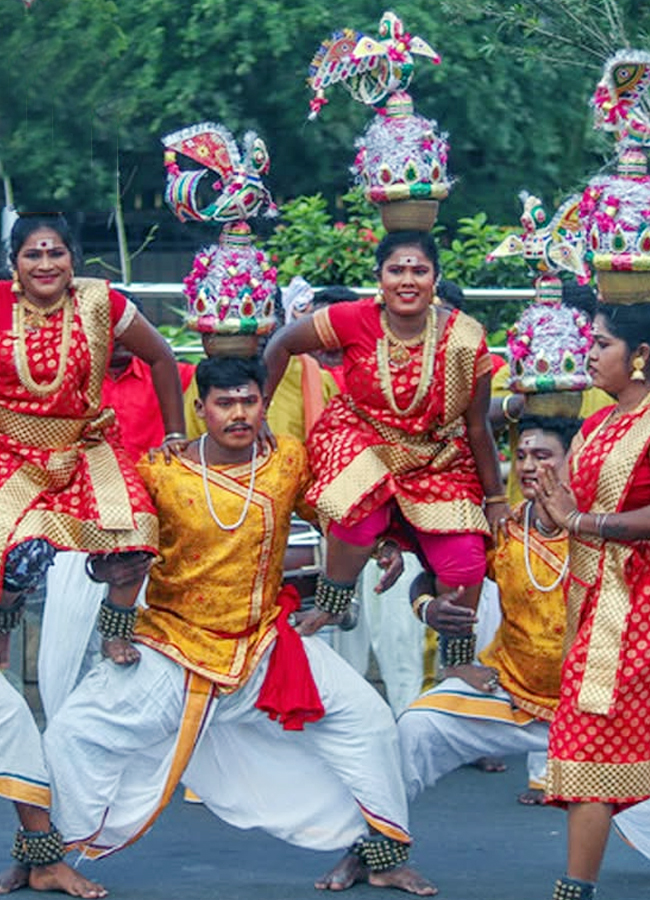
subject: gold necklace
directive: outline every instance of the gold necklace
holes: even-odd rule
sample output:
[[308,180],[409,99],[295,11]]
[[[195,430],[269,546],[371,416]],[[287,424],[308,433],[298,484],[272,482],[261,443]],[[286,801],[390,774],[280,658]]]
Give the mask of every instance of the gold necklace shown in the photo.
[[66,292],[54,303],[46,307],[41,307],[28,300],[25,295],[21,293],[17,298],[18,303],[23,307],[26,317],[29,321],[26,327],[33,330],[46,327],[49,323],[49,319],[64,306],[68,297]]
[[403,339],[396,336],[390,327],[386,311],[382,310],[380,317],[380,323],[383,331],[388,340],[389,349],[388,350],[390,362],[399,367],[403,367],[409,363],[410,359],[408,348],[417,346],[423,343],[427,331],[428,317],[424,327],[418,335],[408,339]]
[[[431,306],[429,310],[425,327],[422,334],[407,341],[402,341],[394,336],[388,327],[385,317],[380,320],[385,335],[377,340],[377,360],[378,370],[382,392],[392,411],[399,416],[408,416],[420,405],[432,382],[435,358],[435,351],[437,324],[437,313],[435,307]],[[395,399],[390,370],[390,363],[394,362],[398,366],[405,364],[392,360],[390,346],[391,337],[401,346],[409,361],[408,347],[423,343],[421,374],[415,394],[410,404],[404,409],[399,408]]]
[[[44,311],[32,305],[22,294],[18,297],[13,309],[13,324],[16,337],[16,368],[20,382],[24,388],[34,395],[41,397],[49,396],[59,390],[63,381],[67,365],[71,341],[74,310],[74,304],[71,296],[66,293],[57,303],[48,308],[47,312],[51,315],[59,309],[63,308],[63,316],[61,338],[59,345],[59,362],[55,379],[50,383],[39,383],[33,378],[29,366],[26,341],[27,318],[35,309],[42,316]],[[45,320],[47,325],[47,316]]]

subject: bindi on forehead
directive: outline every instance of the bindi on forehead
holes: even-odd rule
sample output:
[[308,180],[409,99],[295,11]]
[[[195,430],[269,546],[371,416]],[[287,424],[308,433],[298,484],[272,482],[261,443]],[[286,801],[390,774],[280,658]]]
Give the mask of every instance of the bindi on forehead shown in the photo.
[[407,255],[403,255],[398,258],[399,265],[404,266],[415,266],[420,264],[419,259],[415,256]]
[[54,240],[50,238],[44,238],[38,240],[35,245],[37,249],[42,250],[51,250],[54,248],[55,244]]
[[236,398],[247,397],[252,393],[250,385],[242,385],[229,388],[223,389],[225,394],[230,397]]
[[538,445],[538,436],[533,434],[525,436],[521,439],[521,448],[529,450],[536,448]]

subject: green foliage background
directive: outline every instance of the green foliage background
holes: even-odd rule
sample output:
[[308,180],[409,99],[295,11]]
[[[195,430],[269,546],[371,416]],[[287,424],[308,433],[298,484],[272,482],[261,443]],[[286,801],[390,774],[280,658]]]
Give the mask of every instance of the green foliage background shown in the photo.
[[[322,5],[309,0],[149,0],[35,0],[29,10],[18,0],[3,0],[0,16],[0,162],[13,181],[18,205],[32,207],[58,205],[65,209],[101,210],[111,204],[117,154],[130,180],[128,191],[143,197],[145,205],[162,192],[163,176],[159,138],[165,132],[206,118],[223,122],[239,137],[246,128],[256,128],[267,141],[273,158],[271,185],[279,201],[320,191],[330,204],[348,189],[354,139],[370,120],[370,111],[351,101],[342,88],[331,90],[331,101],[315,124],[306,122],[309,95],[305,80],[309,61],[324,37],[346,25],[374,35],[383,6],[363,0],[334,0]],[[602,162],[602,150],[591,133],[587,103],[602,63],[603,47],[591,52],[589,30],[576,27],[576,16],[606,29],[605,2],[477,2],[473,0],[411,0],[393,5],[409,31],[428,40],[444,57],[439,68],[418,60],[412,90],[420,113],[436,118],[451,140],[450,168],[459,180],[440,214],[444,224],[485,210],[491,221],[517,221],[517,192],[525,186],[551,203],[584,181]],[[630,40],[646,41],[650,3],[618,0]],[[548,28],[555,28],[569,43],[547,37]]]

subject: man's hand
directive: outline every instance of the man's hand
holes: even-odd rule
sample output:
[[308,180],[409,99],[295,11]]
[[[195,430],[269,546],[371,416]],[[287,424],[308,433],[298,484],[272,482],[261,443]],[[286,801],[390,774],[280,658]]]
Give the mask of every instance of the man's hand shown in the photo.
[[109,583],[117,587],[125,587],[129,585],[140,583],[148,573],[154,560],[153,556],[149,553],[141,551],[117,552],[109,554],[97,554],[89,556],[88,563],[94,581]]
[[499,687],[499,676],[497,670],[493,668],[480,665],[465,664],[458,666],[448,667],[443,670],[443,678],[457,677],[461,679],[476,690],[487,693],[493,693]]
[[426,624],[437,631],[453,636],[467,634],[477,621],[476,614],[472,609],[458,604],[458,600],[464,595],[466,589],[462,586],[452,591],[433,597],[426,609]]
[[305,636],[313,634],[324,626],[331,624],[338,624],[342,615],[336,615],[324,612],[315,607],[307,612],[297,612],[293,614],[296,625],[295,629],[298,634]]
[[382,593],[394,585],[404,570],[404,565],[402,553],[397,544],[389,540],[383,542],[380,546],[377,558],[377,565],[384,570],[382,575],[378,583],[374,589],[376,593]]

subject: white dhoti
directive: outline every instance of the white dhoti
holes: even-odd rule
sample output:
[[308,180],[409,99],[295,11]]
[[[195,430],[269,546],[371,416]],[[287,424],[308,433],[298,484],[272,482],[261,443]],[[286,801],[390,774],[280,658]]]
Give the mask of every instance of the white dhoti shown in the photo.
[[[237,693],[216,697],[201,729],[182,779],[217,816],[241,828],[259,827],[293,844],[326,851],[348,846],[372,825],[395,839],[408,840],[406,798],[401,775],[397,731],[390,710],[373,689],[318,637],[303,638],[311,669],[327,714],[301,732],[287,731],[254,707],[266,670],[270,650],[249,681]],[[157,652],[141,646],[142,659],[134,667],[119,667],[106,659],[93,670],[66,701],[45,732],[45,745],[52,783],[53,816],[66,841],[88,844],[92,855],[102,855],[123,846],[147,826],[161,802],[179,737],[185,699],[186,670]]]
[[12,687],[4,676],[0,674],[0,796],[10,800],[48,809],[50,801],[49,783],[42,750],[41,737],[28,706],[23,697]]
[[625,841],[645,856],[650,859],[650,800],[645,800],[621,812],[614,817],[614,825]]
[[423,661],[425,626],[413,614],[409,597],[409,588],[415,577],[423,570],[414,553],[403,553],[404,571],[394,586],[379,595],[374,590],[385,571],[373,560],[369,560],[360,576],[358,586],[361,609],[359,625],[352,631],[335,633],[332,646],[361,674],[365,674],[368,668],[369,652],[372,647],[386,690],[387,700],[396,716],[421,692],[423,677]]
[[[39,690],[46,719],[49,722],[79,681],[101,659],[101,639],[96,624],[101,603],[108,590],[108,585],[94,582],[86,575],[85,564],[88,554],[75,551],[59,551],[47,574],[47,590],[42,622],[38,661]],[[137,598],[138,605],[144,605],[144,585]]]
[[459,678],[450,678],[420,697],[399,717],[398,726],[402,751],[403,771],[409,800],[414,799],[424,788],[433,786],[439,778],[461,766],[475,761],[482,756],[499,756],[532,752],[545,752],[548,744],[549,723],[531,717],[515,709],[510,695],[501,688],[490,694],[479,692]]

